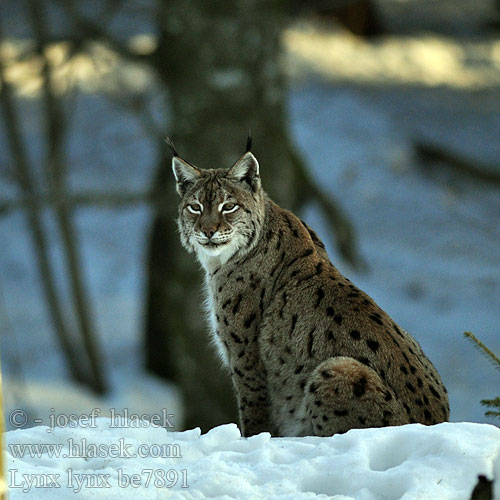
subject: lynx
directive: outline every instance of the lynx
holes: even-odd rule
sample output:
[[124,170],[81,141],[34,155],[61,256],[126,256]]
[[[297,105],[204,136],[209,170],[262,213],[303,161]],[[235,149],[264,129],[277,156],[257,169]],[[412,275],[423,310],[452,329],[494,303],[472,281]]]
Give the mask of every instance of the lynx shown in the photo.
[[258,161],[250,150],[250,139],[246,151],[230,169],[201,170],[180,158],[171,142],[176,189],[181,198],[178,221],[181,242],[189,252],[194,253],[204,269],[208,311],[213,339],[222,360],[230,371],[237,399],[242,433],[247,437],[266,430],[275,436],[327,436],[357,428],[377,427],[413,423],[434,424],[448,420],[449,414],[447,392],[436,370],[415,340],[401,328],[366,294],[357,288],[332,265],[321,241],[313,230],[291,212],[280,207],[267,196],[261,185]]

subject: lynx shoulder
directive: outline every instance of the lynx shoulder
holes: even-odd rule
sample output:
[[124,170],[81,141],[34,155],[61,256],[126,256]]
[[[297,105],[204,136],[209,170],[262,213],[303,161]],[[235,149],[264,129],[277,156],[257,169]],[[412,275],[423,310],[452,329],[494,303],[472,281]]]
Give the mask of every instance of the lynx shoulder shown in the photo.
[[449,414],[447,392],[436,370],[415,340],[401,328],[366,294],[341,275],[329,260],[322,242],[310,228],[292,213],[276,205],[262,189],[257,158],[248,150],[230,169],[201,170],[181,159],[174,150],[172,165],[180,198],[178,224],[182,245],[195,255],[204,268],[208,309],[213,338],[223,361],[230,371],[238,403],[242,432],[247,436],[266,430],[277,436],[328,435],[345,432],[352,428],[376,427],[412,423],[433,424],[448,420]]

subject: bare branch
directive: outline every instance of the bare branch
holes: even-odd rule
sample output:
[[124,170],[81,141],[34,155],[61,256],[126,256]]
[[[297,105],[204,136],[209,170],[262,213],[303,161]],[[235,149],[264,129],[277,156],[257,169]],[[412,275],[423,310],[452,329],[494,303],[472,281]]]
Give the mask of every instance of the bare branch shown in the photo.
[[[79,11],[74,0],[57,0],[58,3],[82,34],[83,38],[90,39],[102,40],[113,50],[122,57],[137,62],[149,62],[153,60],[153,54],[144,55],[135,53],[129,49],[126,45],[114,37],[100,25],[82,16]],[[122,2],[118,2],[115,7],[106,13],[111,18]]]
[[124,192],[80,192],[72,194],[65,193],[61,196],[56,196],[53,194],[34,194],[33,196],[24,194],[21,198],[5,200],[0,200],[0,212],[9,213],[21,209],[25,209],[29,204],[34,203],[51,207],[64,206],[75,208],[81,206],[88,206],[109,207],[114,208],[126,205],[143,204],[153,202],[150,192]]
[[[86,383],[86,378],[82,366],[73,348],[73,341],[66,326],[61,308],[58,299],[50,261],[48,247],[38,204],[34,182],[32,178],[28,161],[22,141],[21,127],[16,113],[12,88],[5,78],[5,70],[3,61],[0,57],[0,83],[1,87],[0,98],[1,109],[5,125],[7,140],[17,171],[17,179],[22,190],[28,201],[26,207],[28,222],[37,260],[42,283],[48,303],[48,308],[62,349],[65,355],[70,374],[77,382]],[[0,24],[0,39],[3,39]]]
[[446,149],[442,146],[426,142],[417,141],[414,145],[415,152],[419,158],[426,162],[443,163],[447,164],[454,168],[454,171],[483,182],[496,185],[500,185],[500,165],[482,165],[476,161],[471,160],[452,151]]
[[[39,0],[29,0],[29,7],[35,39],[36,51],[42,62],[42,99],[44,106],[47,144],[48,148],[45,169],[49,184],[49,188],[55,197],[61,196],[65,191],[65,160],[63,150],[65,139],[65,121],[63,112],[59,102],[53,92],[51,72],[48,60],[44,51],[45,37],[45,21],[44,10]],[[78,238],[71,216],[71,211],[64,205],[57,205],[56,210],[56,216],[61,232],[74,305],[84,346],[87,353],[93,379],[91,387],[98,393],[106,392],[106,384],[103,372],[102,356],[98,344],[89,303],[83,280],[77,242]]]

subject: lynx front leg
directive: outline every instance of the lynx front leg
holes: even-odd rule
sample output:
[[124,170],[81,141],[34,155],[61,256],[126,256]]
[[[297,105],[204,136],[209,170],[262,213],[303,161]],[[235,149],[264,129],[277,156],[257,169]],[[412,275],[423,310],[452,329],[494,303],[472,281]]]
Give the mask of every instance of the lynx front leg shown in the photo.
[[346,357],[335,357],[327,360],[320,364],[313,372],[305,389],[305,396],[306,416],[310,417],[314,436],[328,436],[337,433],[342,433],[352,428],[378,427],[392,425],[401,425],[409,422],[408,417],[401,403],[397,401],[393,393],[374,370],[352,358]]
[[243,436],[248,437],[263,432],[273,432],[270,416],[269,405],[269,399],[267,391],[266,381],[262,377],[256,376],[248,375],[235,368],[233,375],[233,381],[237,398],[239,413],[241,431]]

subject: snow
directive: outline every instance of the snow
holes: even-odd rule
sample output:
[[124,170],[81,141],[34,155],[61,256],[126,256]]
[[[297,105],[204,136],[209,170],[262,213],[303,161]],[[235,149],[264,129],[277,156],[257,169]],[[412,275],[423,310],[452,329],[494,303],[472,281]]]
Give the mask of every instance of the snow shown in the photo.
[[[143,428],[133,427],[131,419],[126,429],[112,427],[119,421],[105,418],[92,419],[90,414],[85,426],[54,428],[42,426],[8,432],[10,500],[36,498],[40,500],[73,498],[134,499],[170,498],[175,499],[265,499],[404,500],[463,500],[468,498],[480,474],[500,478],[500,429],[488,424],[460,423],[446,423],[428,427],[418,424],[376,429],[355,430],[328,438],[309,437],[299,438],[272,438],[266,433],[243,439],[236,424],[221,425],[202,435],[198,429],[181,432],[172,432],[142,420]],[[27,444],[60,446],[58,458],[50,457],[47,448],[40,458],[31,458],[27,452],[23,458],[14,458],[12,449]],[[55,480],[61,485],[56,489],[39,487],[43,477]],[[500,500],[500,488],[496,488],[495,500]],[[29,479],[39,481],[30,487]]]

